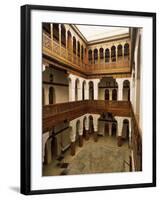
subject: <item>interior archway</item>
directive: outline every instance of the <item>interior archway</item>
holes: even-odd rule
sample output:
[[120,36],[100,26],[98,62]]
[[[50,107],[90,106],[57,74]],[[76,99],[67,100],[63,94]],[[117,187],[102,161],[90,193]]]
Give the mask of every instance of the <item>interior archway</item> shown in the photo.
[[124,119],[123,122],[122,136],[123,138],[128,140],[129,138],[129,123],[128,119]]
[[105,50],[105,61],[106,63],[110,61],[110,52],[108,48]]
[[106,89],[105,91],[105,95],[104,99],[107,100],[109,100],[109,89]]
[[94,86],[92,81],[90,81],[89,84],[89,100],[94,100]]
[[118,48],[118,59],[121,59],[122,57],[122,45],[120,43],[117,48]]
[[127,80],[126,79],[123,83],[123,100],[128,101],[130,101],[130,82]]
[[53,24],[53,38],[55,41],[59,41],[59,24]]
[[117,89],[113,89],[112,92],[112,99],[113,101],[117,101]]
[[82,100],[85,100],[85,93],[86,85],[86,81],[83,81],[82,90]]
[[98,50],[96,49],[94,49],[94,64],[97,64],[98,60]]
[[62,46],[66,47],[66,29],[64,25],[65,24],[61,24],[61,42]]
[[93,122],[93,116],[91,114],[89,117],[89,131],[91,135],[94,131]]
[[117,122],[118,121],[112,123],[112,136],[116,136],[117,132]]
[[111,56],[112,62],[115,62],[116,60],[116,48],[117,47],[113,46],[111,48]]
[[49,90],[49,104],[54,104],[56,102],[55,97],[55,91],[53,87],[50,87]]
[[67,48],[69,52],[71,52],[72,46],[72,36],[70,31],[68,31],[67,34]]
[[75,84],[75,101],[79,100],[78,99],[78,94],[79,86],[80,82],[79,84],[79,79],[76,79]]

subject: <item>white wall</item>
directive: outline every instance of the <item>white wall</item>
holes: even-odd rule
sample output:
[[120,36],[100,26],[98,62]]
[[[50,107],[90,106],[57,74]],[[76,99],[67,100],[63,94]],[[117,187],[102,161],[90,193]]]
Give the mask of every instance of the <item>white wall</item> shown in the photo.
[[49,81],[49,75],[52,74],[53,74],[53,82],[58,83],[68,84],[67,74],[64,72],[60,70],[55,69],[47,67],[46,66],[46,70],[42,72],[43,74],[43,81]]
[[104,100],[105,92],[106,88],[99,88],[99,100]]
[[[53,87],[55,91],[55,103],[61,103],[68,102],[69,100],[69,88],[70,87],[66,86],[67,85],[69,84],[68,80],[67,75],[65,72],[58,70],[46,67],[46,69],[43,73],[43,81],[48,82],[50,82],[50,79],[49,78],[51,73],[53,76],[53,83],[55,83],[55,85],[51,84],[43,84],[44,89],[46,87]],[[57,84],[61,83],[59,84],[64,84],[66,85],[65,86],[61,85],[57,85]]]
[[[99,199],[104,200],[108,199],[117,200],[123,200],[128,198],[129,200],[142,199],[148,200],[153,199],[159,199],[160,193],[160,171],[158,170],[157,188],[148,188],[134,189],[120,190],[102,191],[90,192],[70,193],[46,195],[30,196],[30,197],[19,194],[20,166],[20,93],[20,57],[19,59],[20,51],[20,5],[25,4],[39,4],[63,6],[78,7],[86,7],[104,9],[131,10],[157,12],[158,14],[157,18],[159,18],[159,0],[154,0],[145,2],[137,0],[131,1],[125,0],[117,1],[113,0],[111,1],[101,0],[97,1],[89,0],[88,1],[84,0],[79,1],[71,0],[66,1],[64,0],[55,1],[49,0],[44,1],[42,0],[24,0],[18,1],[6,0],[1,2],[0,12],[1,14],[1,27],[3,27],[0,32],[1,64],[1,69],[0,78],[1,82],[0,86],[0,90],[3,95],[0,99],[1,132],[0,149],[1,164],[0,167],[0,199],[24,200],[28,199],[33,200],[37,199],[42,200],[42,199],[49,200],[55,199],[58,200],[74,200]],[[160,70],[157,66],[157,86],[160,86]],[[160,152],[160,135],[157,133],[157,152]],[[160,110],[160,96],[158,93],[157,98],[157,110]],[[160,168],[160,156],[157,156],[157,163],[158,161],[157,169]],[[159,20],[157,20],[158,28],[158,35],[160,35],[160,28]],[[160,112],[157,112],[158,117],[157,122],[160,122]],[[160,123],[157,123],[158,133],[160,130]],[[157,37],[157,44],[160,44],[160,37]],[[160,53],[160,45],[157,45],[158,49],[158,56]],[[157,55],[158,67],[160,64],[160,59]]]
[[62,103],[70,101],[69,100],[69,94],[68,87],[58,86],[54,86],[55,90],[56,98],[56,103]]

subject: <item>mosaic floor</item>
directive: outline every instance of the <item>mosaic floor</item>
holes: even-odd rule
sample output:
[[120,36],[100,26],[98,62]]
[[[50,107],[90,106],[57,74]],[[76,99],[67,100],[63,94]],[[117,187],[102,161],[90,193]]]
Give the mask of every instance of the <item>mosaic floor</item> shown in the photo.
[[94,142],[92,136],[88,141],[84,140],[84,142],[83,147],[78,147],[78,143],[76,146],[76,155],[71,157],[69,148],[64,154],[64,158],[59,161],[55,159],[51,164],[43,166],[43,176],[65,175],[81,174],[100,173],[126,172],[130,171],[129,170],[129,166],[125,163],[129,163],[129,153],[128,142],[125,142],[122,147],[118,147],[116,138],[114,137],[104,136],[106,137],[100,137],[98,138],[98,142]]

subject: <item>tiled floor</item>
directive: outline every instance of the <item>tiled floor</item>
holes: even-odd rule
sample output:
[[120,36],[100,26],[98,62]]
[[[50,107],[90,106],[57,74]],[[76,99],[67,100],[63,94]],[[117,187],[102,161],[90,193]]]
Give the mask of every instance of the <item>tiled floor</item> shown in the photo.
[[[80,174],[101,173],[124,172],[130,171],[129,170],[129,168],[127,164],[123,164],[125,160],[128,164],[129,162],[129,153],[130,151],[128,147],[128,142],[124,142],[123,146],[122,147],[118,147],[117,145],[117,141],[116,137],[111,137],[107,136],[103,137],[101,135],[98,139],[98,142],[94,142],[92,136],[88,141],[84,140],[83,147],[79,147],[77,143],[76,148],[76,155],[71,157],[69,148],[64,154],[64,158],[60,161],[54,160],[51,164],[43,166],[43,176],[51,176],[63,174],[69,174],[67,175],[76,174]],[[61,163],[69,163],[67,167],[68,168],[61,168]]]

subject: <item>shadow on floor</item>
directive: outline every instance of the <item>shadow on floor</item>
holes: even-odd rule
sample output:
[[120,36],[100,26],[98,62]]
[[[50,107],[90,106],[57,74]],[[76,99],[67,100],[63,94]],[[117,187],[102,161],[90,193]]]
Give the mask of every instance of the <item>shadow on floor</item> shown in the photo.
[[20,193],[20,188],[15,186],[10,186],[9,189],[17,193]]

